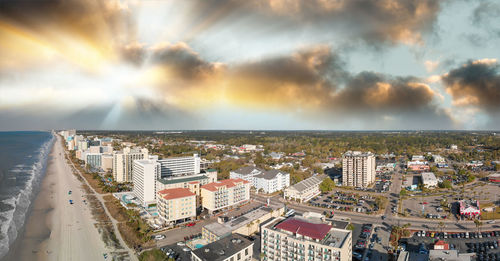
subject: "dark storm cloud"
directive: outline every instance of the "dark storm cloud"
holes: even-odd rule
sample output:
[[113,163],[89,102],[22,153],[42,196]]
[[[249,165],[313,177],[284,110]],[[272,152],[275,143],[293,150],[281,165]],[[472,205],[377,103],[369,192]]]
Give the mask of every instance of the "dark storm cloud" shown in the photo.
[[500,107],[500,69],[498,63],[494,60],[485,59],[483,60],[469,61],[464,65],[454,69],[442,77],[442,80],[446,87],[447,92],[451,94],[455,104],[465,106],[471,105],[486,109],[490,111],[497,111]]
[[[194,0],[194,12],[199,19],[204,28],[208,27],[228,18],[248,17],[253,15],[255,19],[268,21],[270,25],[283,22],[290,24],[290,28],[296,29],[305,26],[313,26],[327,32],[335,29],[344,33],[350,41],[361,40],[367,44],[378,46],[386,44],[407,43],[423,43],[423,35],[433,32],[437,17],[445,1],[433,0],[423,0],[419,1],[407,0],[280,0],[253,0],[249,1],[237,0],[218,0],[204,1]],[[212,12],[213,8],[217,11],[219,7],[223,11]]]
[[190,80],[188,81],[197,80],[209,76],[216,71],[216,67],[214,64],[204,60],[184,43],[179,43],[175,44],[162,44],[151,48],[151,64],[156,65],[168,70],[167,74],[173,74],[173,76],[178,77],[183,80]]

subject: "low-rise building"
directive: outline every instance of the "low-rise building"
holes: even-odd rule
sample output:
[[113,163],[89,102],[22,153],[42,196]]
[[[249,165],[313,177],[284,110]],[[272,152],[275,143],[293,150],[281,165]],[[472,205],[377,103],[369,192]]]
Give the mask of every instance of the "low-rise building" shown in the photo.
[[207,209],[211,213],[219,210],[228,209],[246,202],[250,199],[250,182],[242,179],[226,179],[201,186],[201,199],[203,208]]
[[157,203],[158,215],[163,222],[167,224],[174,224],[196,219],[196,194],[192,192],[186,188],[174,188],[172,189],[167,189],[159,191],[157,197]]
[[496,173],[495,173],[488,175],[488,180],[489,182],[493,182],[497,183],[500,182],[500,172]]
[[233,234],[233,235],[223,238],[217,241],[211,243],[205,246],[192,251],[192,261],[248,261],[252,260],[253,248],[254,243],[248,239],[238,234]]
[[444,157],[443,157],[439,155],[433,155],[433,161],[436,163],[444,163],[446,162]]
[[423,172],[421,173],[422,183],[423,185],[428,188],[433,187],[437,187],[438,185],[438,181],[436,177],[433,172]]
[[335,228],[329,224],[320,222],[316,222],[295,217],[291,218],[278,217],[261,226],[261,251],[263,255],[262,260],[329,260],[348,261],[352,260],[352,231],[348,230]]
[[459,211],[461,216],[472,218],[478,217],[481,213],[479,202],[480,201],[474,200],[463,200],[459,201]]
[[289,187],[284,190],[284,198],[288,200],[295,200],[301,202],[307,202],[312,198],[320,194],[319,186],[326,177],[326,175],[315,175],[296,184]]
[[259,231],[259,226],[271,218],[281,216],[284,212],[284,206],[279,206],[277,207],[272,205],[270,206],[263,206],[236,218],[226,222],[224,222],[224,218],[219,218],[218,222],[216,222],[206,225],[202,229],[202,238],[208,242],[213,242],[230,235],[233,233],[237,233],[242,235],[249,236]]

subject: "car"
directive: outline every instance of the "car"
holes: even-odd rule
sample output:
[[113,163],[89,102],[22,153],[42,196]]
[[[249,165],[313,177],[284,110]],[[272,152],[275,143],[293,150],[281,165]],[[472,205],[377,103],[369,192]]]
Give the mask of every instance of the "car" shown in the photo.
[[181,249],[186,252],[192,251],[188,248],[186,247],[185,247]]
[[196,225],[196,223],[195,222],[191,222],[191,223],[186,224],[186,227],[191,227]]
[[158,240],[164,239],[165,237],[165,235],[155,235],[154,234],[153,239]]
[[176,243],[178,244],[176,245],[181,246],[185,246],[186,245],[185,242],[181,241]]
[[69,200],[69,203],[72,204],[73,204],[73,200]]

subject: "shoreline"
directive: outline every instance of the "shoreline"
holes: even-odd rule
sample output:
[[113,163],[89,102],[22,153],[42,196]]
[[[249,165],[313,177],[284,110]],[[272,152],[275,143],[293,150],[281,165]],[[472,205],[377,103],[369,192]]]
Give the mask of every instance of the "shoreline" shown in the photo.
[[[88,205],[83,202],[86,195],[81,183],[72,172],[65,159],[60,137],[56,135],[56,139],[50,152],[45,173],[38,191],[27,214],[26,220],[23,228],[10,248],[9,252],[1,261],[28,260],[104,260],[103,255],[114,250],[107,248],[101,237],[96,226],[97,221],[92,217]],[[69,204],[69,199],[73,200],[74,204]]]

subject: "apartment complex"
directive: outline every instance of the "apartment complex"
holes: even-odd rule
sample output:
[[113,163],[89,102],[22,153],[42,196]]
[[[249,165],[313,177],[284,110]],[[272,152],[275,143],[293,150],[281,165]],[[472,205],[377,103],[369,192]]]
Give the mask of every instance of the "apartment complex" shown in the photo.
[[374,153],[368,152],[353,151],[349,151],[343,154],[342,161],[342,186],[361,187],[366,187],[375,181],[376,168],[375,157]]
[[143,206],[156,203],[156,181],[160,174],[160,164],[153,160],[135,160],[133,164],[133,192],[135,196],[139,199]]
[[348,261],[352,260],[352,232],[348,230],[334,228],[329,224],[294,217],[292,218],[278,217],[262,226],[261,231],[261,251],[264,256],[261,260],[311,260],[334,261]]
[[192,192],[186,188],[174,188],[172,189],[167,189],[159,191],[157,197],[157,204],[158,214],[160,218],[164,223],[169,224],[174,224],[196,219],[196,194]]
[[114,152],[113,157],[113,177],[115,181],[120,183],[123,182],[132,182],[132,175],[133,161],[136,160],[148,159],[148,149],[132,149],[126,146],[122,151]]
[[284,194],[284,198],[290,200],[295,200],[301,202],[307,202],[312,198],[320,194],[319,186],[326,177],[326,175],[315,175],[296,184],[285,189]]
[[230,178],[235,179],[239,178],[251,182],[252,186],[258,190],[267,193],[273,193],[284,189],[290,185],[290,174],[282,171],[276,170],[268,170],[268,171],[257,168],[253,166],[246,166],[230,172]]
[[202,206],[206,209],[211,213],[218,210],[230,208],[239,204],[246,202],[250,199],[250,182],[242,179],[228,179],[215,182],[211,183],[201,186],[201,196]]
[[186,176],[194,175],[200,173],[200,158],[197,153],[192,156],[184,157],[175,157],[162,159],[157,161],[161,164],[161,178],[166,178],[166,179],[170,178]]
[[100,153],[87,153],[85,159],[86,165],[93,168],[101,168],[102,162],[102,154]]
[[248,239],[238,234],[234,234],[217,241],[213,242],[205,246],[192,251],[191,261],[248,261],[252,260],[253,247],[254,243]]

